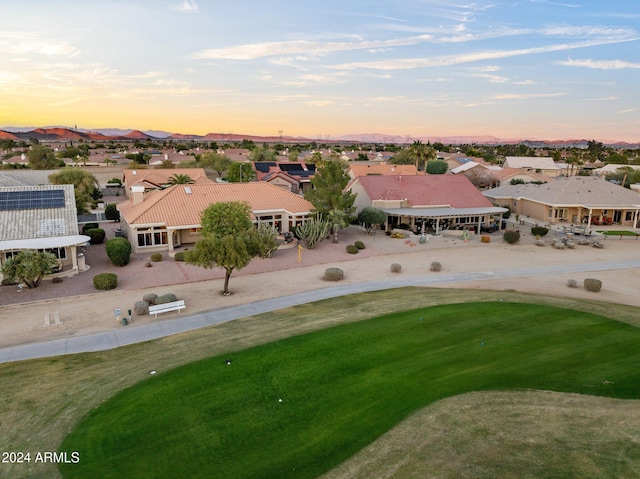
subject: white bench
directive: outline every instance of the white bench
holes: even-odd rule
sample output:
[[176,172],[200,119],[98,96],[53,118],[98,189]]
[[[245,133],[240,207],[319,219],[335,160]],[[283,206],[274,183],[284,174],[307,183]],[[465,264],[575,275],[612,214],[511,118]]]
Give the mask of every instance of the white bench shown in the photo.
[[157,305],[153,305],[149,306],[149,314],[154,314],[156,319],[159,313],[169,312],[177,310],[180,313],[181,310],[186,308],[184,300],[176,301]]

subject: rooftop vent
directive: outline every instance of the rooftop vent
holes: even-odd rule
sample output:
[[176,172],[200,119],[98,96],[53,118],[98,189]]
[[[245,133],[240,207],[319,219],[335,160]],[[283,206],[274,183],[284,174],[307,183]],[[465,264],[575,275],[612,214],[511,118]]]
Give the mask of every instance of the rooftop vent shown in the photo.
[[186,194],[190,195],[191,193],[192,195],[192,191],[190,186],[185,186],[184,189]]

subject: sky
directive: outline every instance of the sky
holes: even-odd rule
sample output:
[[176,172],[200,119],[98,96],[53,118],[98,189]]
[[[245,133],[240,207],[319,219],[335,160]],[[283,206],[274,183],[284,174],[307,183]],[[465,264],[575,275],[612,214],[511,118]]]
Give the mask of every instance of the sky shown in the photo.
[[330,138],[353,133],[377,133],[404,140],[424,137],[490,135],[504,139],[582,139],[640,141],[640,6],[637,0],[463,0],[288,0],[56,0],[0,0],[0,126],[76,126],[89,129],[110,128],[157,130],[187,134],[226,133]]

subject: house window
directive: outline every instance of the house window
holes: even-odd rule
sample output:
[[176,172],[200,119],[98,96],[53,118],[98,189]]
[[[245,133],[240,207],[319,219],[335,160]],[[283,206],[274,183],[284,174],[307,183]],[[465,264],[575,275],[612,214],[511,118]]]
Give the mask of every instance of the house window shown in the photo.
[[567,218],[568,210],[563,208],[560,208],[555,210],[555,218],[558,219],[565,219]]
[[631,211],[627,211],[625,215],[625,221],[632,221],[633,219],[633,212]]
[[50,248],[43,250],[54,255],[56,258],[61,259],[66,259],[66,249],[64,248]]
[[156,227],[152,230],[151,228],[144,230],[139,230],[137,236],[138,247],[148,247],[164,245],[168,245],[168,238],[166,229],[161,229],[161,227]]

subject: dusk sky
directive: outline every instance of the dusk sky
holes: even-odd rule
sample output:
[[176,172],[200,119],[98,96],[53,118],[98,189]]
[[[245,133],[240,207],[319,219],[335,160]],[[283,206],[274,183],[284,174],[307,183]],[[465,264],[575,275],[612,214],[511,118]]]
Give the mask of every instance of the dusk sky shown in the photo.
[[358,133],[377,133],[402,137],[492,135],[500,138],[563,139],[573,138],[640,141],[640,5],[637,0],[532,0],[455,2],[447,0],[314,1],[142,0],[111,1],[87,0],[0,0],[0,126],[77,126],[83,128],[127,128],[199,134],[211,132],[319,137]]

